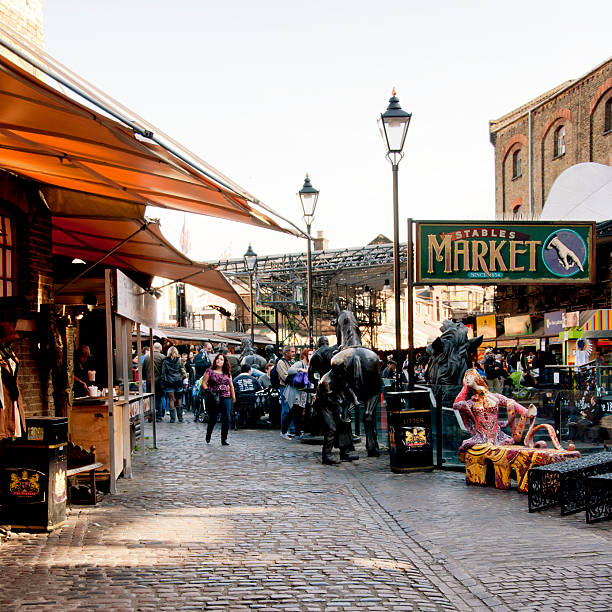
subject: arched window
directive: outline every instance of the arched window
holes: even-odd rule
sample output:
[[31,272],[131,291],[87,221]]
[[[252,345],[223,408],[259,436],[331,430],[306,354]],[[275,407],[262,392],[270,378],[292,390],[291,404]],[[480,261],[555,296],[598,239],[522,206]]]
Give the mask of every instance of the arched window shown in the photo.
[[608,132],[612,131],[612,96],[606,101],[605,106],[604,132]]
[[522,176],[522,153],[521,149],[519,149],[513,153],[512,160],[512,178],[514,179],[518,178]]
[[554,158],[559,157],[565,155],[565,134],[566,136],[565,126],[560,126],[554,133]]

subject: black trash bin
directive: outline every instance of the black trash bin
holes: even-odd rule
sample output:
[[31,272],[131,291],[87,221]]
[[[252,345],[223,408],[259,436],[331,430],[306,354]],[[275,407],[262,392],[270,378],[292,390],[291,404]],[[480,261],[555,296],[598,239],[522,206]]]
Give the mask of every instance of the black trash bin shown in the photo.
[[389,439],[390,468],[393,472],[403,472],[433,469],[433,446],[431,422],[431,402],[428,390],[415,389],[406,391],[390,391],[385,393]]
[[32,417],[26,419],[26,431],[21,438],[5,441],[3,450],[1,511],[2,523],[18,529],[53,530],[66,522],[66,495],[67,441],[68,425],[66,417]]

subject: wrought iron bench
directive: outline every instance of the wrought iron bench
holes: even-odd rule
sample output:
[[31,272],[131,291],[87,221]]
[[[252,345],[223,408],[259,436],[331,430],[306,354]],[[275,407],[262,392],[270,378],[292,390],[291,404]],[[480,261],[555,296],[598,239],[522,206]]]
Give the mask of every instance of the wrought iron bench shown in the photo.
[[592,523],[607,520],[612,518],[612,473],[607,473],[587,478],[586,489],[586,523]]
[[101,462],[96,462],[95,449],[93,445],[89,451],[69,441],[67,455],[67,469],[66,474],[68,486],[67,488],[68,496],[68,503],[71,504],[71,493],[72,485],[76,483],[76,479],[79,474],[89,473],[89,503],[94,506],[97,502],[97,493],[95,475],[95,470],[104,466]]
[[606,473],[612,471],[612,452],[606,451],[561,463],[536,467],[529,470],[528,479],[528,490],[529,512],[539,511],[557,505],[561,505],[561,514],[566,515],[584,510],[586,506],[586,481],[588,477]]

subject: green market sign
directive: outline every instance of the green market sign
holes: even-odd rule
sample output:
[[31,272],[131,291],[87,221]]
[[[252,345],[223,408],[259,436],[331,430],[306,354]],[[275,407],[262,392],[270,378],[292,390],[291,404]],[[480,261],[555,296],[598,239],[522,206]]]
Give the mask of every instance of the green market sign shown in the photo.
[[595,281],[595,222],[502,222],[490,221],[465,223],[461,222],[418,221],[416,225],[416,282],[420,284],[493,284],[534,283],[560,284],[591,283]]

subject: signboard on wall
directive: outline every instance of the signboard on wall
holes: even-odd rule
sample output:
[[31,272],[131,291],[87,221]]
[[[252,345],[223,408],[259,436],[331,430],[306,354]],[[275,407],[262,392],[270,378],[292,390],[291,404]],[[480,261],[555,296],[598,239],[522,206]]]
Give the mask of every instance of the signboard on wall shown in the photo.
[[485,338],[494,338],[497,336],[496,321],[496,316],[493,314],[489,315],[485,315],[476,317],[477,333],[478,337],[482,335]]
[[116,313],[130,320],[147,326],[151,329],[157,325],[157,303],[154,297],[148,293],[141,287],[120,271],[116,269]]
[[422,284],[514,284],[518,283],[559,284],[592,283],[595,279],[595,224],[590,222],[506,222],[490,221],[478,222],[420,221],[416,224],[416,282]]
[[530,335],[532,331],[531,315],[519,315],[521,316],[509,317],[504,318],[504,332],[506,336],[519,336]]
[[552,311],[544,314],[545,335],[550,336],[557,335],[564,330],[563,319],[564,311]]
[[579,311],[572,312],[567,312],[562,314],[562,324],[563,328],[571,328],[579,326]]

